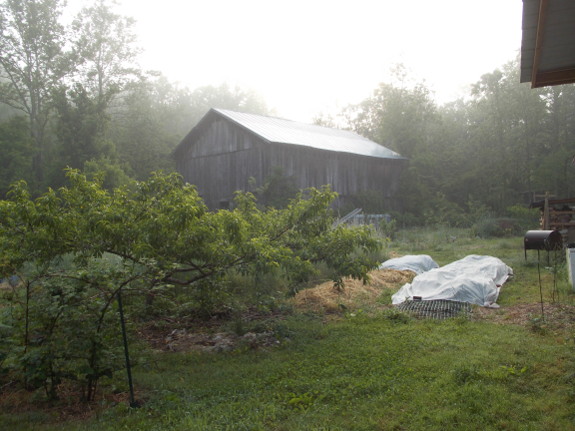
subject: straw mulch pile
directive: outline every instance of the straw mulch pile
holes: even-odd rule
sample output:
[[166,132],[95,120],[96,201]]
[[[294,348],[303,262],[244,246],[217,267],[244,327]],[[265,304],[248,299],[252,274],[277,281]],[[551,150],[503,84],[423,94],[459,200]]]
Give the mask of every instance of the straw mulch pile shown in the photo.
[[339,288],[334,285],[333,281],[329,281],[308,289],[303,290],[297,293],[293,299],[294,306],[298,309],[305,311],[330,313],[339,312],[367,305],[372,304],[384,293],[395,293],[403,284],[411,282],[415,275],[413,271],[403,271],[385,269],[371,271],[369,274],[370,279],[369,283],[365,284],[360,280],[345,278],[343,288]]

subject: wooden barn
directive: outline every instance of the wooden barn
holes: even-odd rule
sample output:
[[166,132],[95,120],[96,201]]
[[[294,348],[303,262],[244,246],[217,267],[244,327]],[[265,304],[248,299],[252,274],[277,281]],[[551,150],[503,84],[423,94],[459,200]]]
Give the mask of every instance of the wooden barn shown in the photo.
[[254,182],[258,187],[278,169],[286,176],[292,178],[298,188],[319,187],[328,184],[340,195],[339,205],[350,197],[363,192],[377,193],[392,208],[396,207],[395,200],[400,174],[407,160],[395,152],[352,132],[312,125],[281,119],[212,108],[181,142],[175,151],[176,164],[185,181],[196,186],[210,209],[228,208],[236,190],[250,190]]

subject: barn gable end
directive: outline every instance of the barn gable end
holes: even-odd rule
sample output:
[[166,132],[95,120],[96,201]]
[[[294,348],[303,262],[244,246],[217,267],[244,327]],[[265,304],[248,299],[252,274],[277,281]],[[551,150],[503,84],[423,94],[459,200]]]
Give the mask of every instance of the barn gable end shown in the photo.
[[352,132],[333,129],[262,116],[211,109],[181,142],[175,152],[177,168],[187,182],[196,185],[208,206],[213,209],[226,206],[233,198],[234,191],[249,190],[251,177],[259,187],[278,168],[287,176],[292,178],[298,188],[319,187],[328,184],[340,195],[342,201],[351,196],[366,191],[375,191],[394,208],[400,173],[405,165],[406,159],[392,151]]

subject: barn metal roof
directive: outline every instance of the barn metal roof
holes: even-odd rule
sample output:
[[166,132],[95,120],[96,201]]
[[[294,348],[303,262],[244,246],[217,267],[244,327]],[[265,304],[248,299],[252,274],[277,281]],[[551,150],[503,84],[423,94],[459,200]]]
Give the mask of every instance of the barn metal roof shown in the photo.
[[523,0],[523,13],[521,59],[521,71],[520,82],[531,82],[532,87],[538,87],[571,83],[575,83],[575,0]]
[[278,143],[305,146],[323,150],[349,153],[372,157],[404,159],[399,154],[353,132],[297,122],[283,119],[218,109],[211,109],[271,143]]

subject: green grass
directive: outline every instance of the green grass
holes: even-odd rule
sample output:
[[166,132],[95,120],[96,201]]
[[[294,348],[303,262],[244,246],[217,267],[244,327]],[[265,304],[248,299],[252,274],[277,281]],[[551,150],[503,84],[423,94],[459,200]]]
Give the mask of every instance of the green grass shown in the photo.
[[[250,351],[228,354],[157,354],[150,357],[148,365],[137,370],[134,381],[148,394],[149,400],[141,409],[129,409],[124,403],[108,409],[89,422],[40,426],[43,417],[28,417],[30,427],[36,422],[35,429],[92,430],[159,430],[502,430],[575,430],[573,341],[558,343],[555,339],[536,334],[524,328],[461,320],[439,322],[389,318],[382,314],[349,318],[325,325],[318,319],[293,318],[286,323],[294,335],[282,347],[266,351]],[[6,429],[17,429],[23,418],[5,418]]]
[[[0,429],[75,430],[272,430],[280,431],[319,430],[575,430],[575,346],[573,333],[540,331],[535,327],[456,319],[445,321],[416,320],[387,309],[377,311],[350,313],[328,323],[322,316],[294,315],[281,322],[282,343],[279,347],[255,350],[245,349],[228,353],[148,353],[133,375],[139,396],[147,401],[141,408],[133,409],[122,403],[107,406],[89,420],[58,422],[50,413],[33,411],[17,415],[4,414],[0,419]],[[427,253],[442,265],[471,253],[498,256],[514,269],[515,278],[503,287],[499,302],[503,307],[539,301],[536,253],[525,262],[521,238],[478,240],[460,234],[448,241],[420,232],[417,244],[401,237],[389,247],[397,253]],[[560,299],[568,304],[573,299],[560,272]],[[546,286],[554,277],[543,267],[543,282]],[[125,389],[122,374],[115,383]]]

